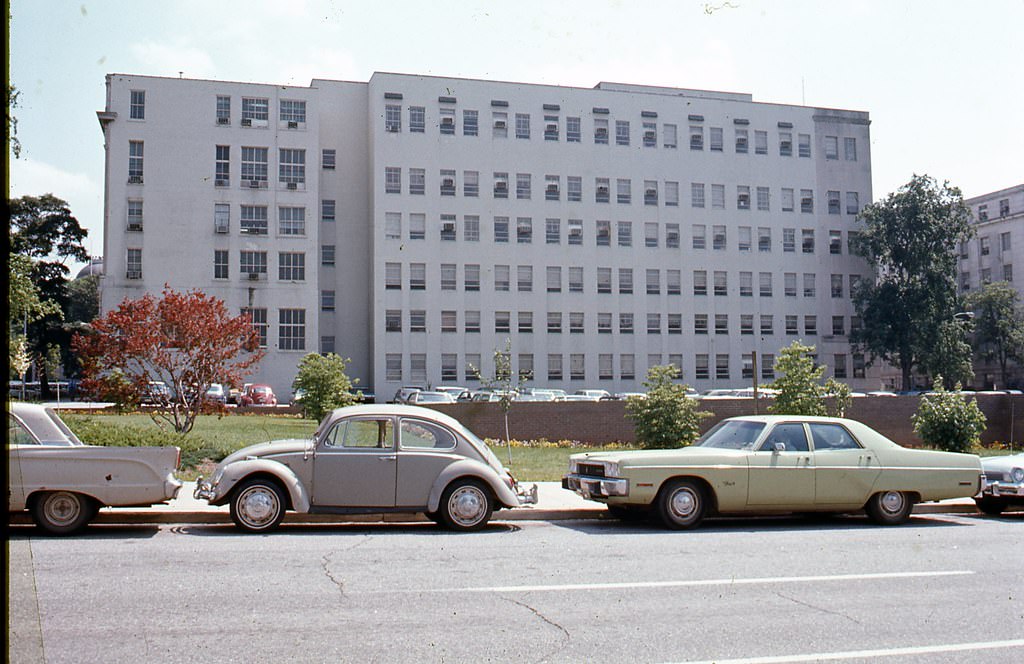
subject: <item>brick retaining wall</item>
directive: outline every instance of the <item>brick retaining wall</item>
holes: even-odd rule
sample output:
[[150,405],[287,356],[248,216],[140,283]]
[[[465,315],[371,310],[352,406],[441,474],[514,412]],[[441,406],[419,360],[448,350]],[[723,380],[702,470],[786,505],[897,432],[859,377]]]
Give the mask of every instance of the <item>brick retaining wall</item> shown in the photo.
[[[510,435],[515,439],[574,440],[587,443],[600,444],[618,441],[629,443],[635,442],[632,421],[625,417],[625,403],[619,401],[550,403],[538,402],[514,403],[509,413]],[[918,410],[919,396],[880,397],[855,398],[846,416],[865,423],[898,443],[908,446],[918,446],[921,442],[912,431],[911,415]],[[976,397],[980,408],[987,417],[988,425],[982,436],[983,444],[1010,441],[1012,437],[1019,441],[1024,435],[1024,395],[981,394]],[[504,421],[499,404],[481,402],[434,406],[439,410],[450,414],[480,436],[490,438],[504,438]],[[722,419],[733,416],[753,414],[753,399],[712,399],[700,401],[700,409],[714,413],[702,422],[702,430],[706,430]],[[765,414],[768,400],[761,400],[760,412]]]

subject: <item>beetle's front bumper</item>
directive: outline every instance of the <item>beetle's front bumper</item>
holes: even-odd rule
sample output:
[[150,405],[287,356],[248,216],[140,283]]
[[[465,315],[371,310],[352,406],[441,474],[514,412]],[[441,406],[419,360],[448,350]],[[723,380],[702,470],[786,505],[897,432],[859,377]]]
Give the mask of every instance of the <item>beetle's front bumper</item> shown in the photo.
[[216,497],[216,487],[211,481],[201,476],[197,478],[196,487],[193,493],[193,497],[196,499],[204,499],[211,503]]
[[533,505],[538,503],[538,486],[534,483],[526,485],[522,484],[516,484],[516,494],[519,501],[520,505]]
[[594,477],[575,474],[570,474],[562,478],[562,488],[575,492],[585,498],[598,500],[612,497],[629,495],[629,484],[626,478],[616,478]]

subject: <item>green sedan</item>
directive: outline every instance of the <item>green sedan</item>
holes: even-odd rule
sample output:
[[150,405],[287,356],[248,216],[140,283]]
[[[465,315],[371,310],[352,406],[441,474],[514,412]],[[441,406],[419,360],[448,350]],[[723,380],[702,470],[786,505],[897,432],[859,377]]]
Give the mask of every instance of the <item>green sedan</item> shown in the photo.
[[576,454],[570,458],[569,474],[563,478],[562,486],[588,499],[606,503],[613,515],[626,519],[654,512],[669,529],[695,528],[708,514],[765,514],[795,512],[842,513],[864,510],[875,523],[889,525],[907,522],[915,503],[973,496],[979,492],[982,474],[980,460],[976,455],[904,448],[860,422],[841,418],[777,416],[753,416],[724,419],[691,446],[678,449]]

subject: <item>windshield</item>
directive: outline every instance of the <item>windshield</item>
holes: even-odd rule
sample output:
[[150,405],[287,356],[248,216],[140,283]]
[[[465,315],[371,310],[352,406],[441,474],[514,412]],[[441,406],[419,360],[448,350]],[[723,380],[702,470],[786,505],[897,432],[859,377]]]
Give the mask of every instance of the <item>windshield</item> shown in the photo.
[[732,421],[724,421],[715,426],[697,441],[696,445],[704,447],[730,449],[752,449],[754,443],[766,426],[763,422],[734,420]]

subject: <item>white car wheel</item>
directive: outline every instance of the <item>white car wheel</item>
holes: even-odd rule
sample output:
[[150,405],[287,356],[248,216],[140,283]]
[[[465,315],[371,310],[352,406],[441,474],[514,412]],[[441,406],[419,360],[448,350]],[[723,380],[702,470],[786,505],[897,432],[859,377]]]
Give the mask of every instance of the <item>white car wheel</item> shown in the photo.
[[904,523],[908,520],[913,509],[914,502],[911,496],[905,492],[893,491],[884,491],[873,495],[869,500],[865,508],[870,518],[879,525],[896,525]]
[[692,528],[699,524],[703,518],[706,508],[706,499],[703,489],[696,483],[690,480],[675,480],[664,486],[657,500],[657,508],[663,524],[672,529],[683,529]]
[[71,534],[83,528],[90,520],[95,512],[95,505],[92,499],[83,495],[66,491],[47,492],[34,501],[32,512],[34,520],[39,527],[50,534],[61,535]]
[[477,530],[486,525],[493,511],[493,501],[489,490],[479,482],[475,480],[464,479],[451,483],[442,496],[440,507],[440,516],[443,523],[450,529],[464,531]]
[[276,528],[283,518],[285,510],[285,500],[283,492],[277,483],[267,480],[258,479],[245,482],[237,489],[231,503],[231,517],[238,527],[249,532],[266,532]]

